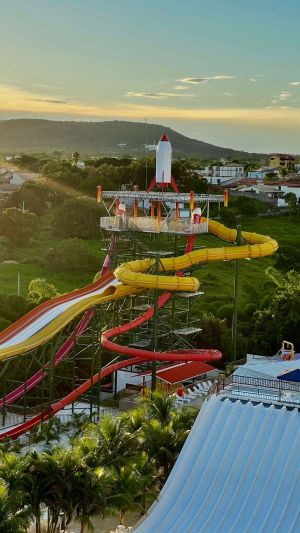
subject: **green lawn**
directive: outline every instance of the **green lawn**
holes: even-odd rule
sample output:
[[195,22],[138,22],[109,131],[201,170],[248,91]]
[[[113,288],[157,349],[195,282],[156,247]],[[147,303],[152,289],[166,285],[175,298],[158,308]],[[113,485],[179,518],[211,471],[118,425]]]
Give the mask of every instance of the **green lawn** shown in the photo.
[[[29,282],[34,278],[39,277],[45,278],[56,286],[60,292],[67,292],[83,286],[91,282],[93,276],[89,273],[83,272],[74,274],[62,272],[50,273],[39,265],[39,257],[56,242],[51,236],[51,215],[49,214],[42,218],[40,232],[28,247],[16,251],[12,258],[20,261],[20,264],[0,264],[0,293],[10,294],[17,292],[17,277],[19,271],[21,283],[21,294],[26,296]],[[201,306],[213,309],[223,304],[232,303],[234,266],[234,262],[224,262],[222,263],[208,264],[195,273],[201,281],[201,288],[205,294],[201,300]],[[300,229],[299,218],[284,216],[276,217],[245,219],[241,219],[242,229],[270,235],[279,241],[279,245],[290,246],[298,246],[300,241]],[[260,303],[265,293],[265,284],[267,280],[265,273],[267,267],[273,265],[276,259],[273,257],[248,261],[243,259],[240,264],[240,306],[250,301]],[[198,242],[209,247],[216,246],[223,246],[223,242],[209,235],[203,235]],[[98,252],[101,246],[99,233],[99,241],[89,241],[90,248]]]
[[[204,292],[204,296],[201,299],[200,306],[203,310],[216,311],[222,305],[232,303],[233,295],[234,274],[235,262],[225,262],[221,263],[209,263],[203,268],[199,269],[196,274],[201,283],[201,288]],[[266,269],[270,266],[274,266],[276,259],[276,254],[275,256],[251,260],[242,260],[239,264],[239,306],[241,310],[249,302],[257,304],[258,307],[267,292],[269,281],[265,273]],[[283,217],[260,217],[253,219],[241,219],[242,229],[271,236],[277,240],[280,246],[299,247],[300,239],[300,226],[298,217],[281,216]],[[209,235],[206,235],[200,238],[200,242],[209,247],[216,246],[223,246],[224,243]]]

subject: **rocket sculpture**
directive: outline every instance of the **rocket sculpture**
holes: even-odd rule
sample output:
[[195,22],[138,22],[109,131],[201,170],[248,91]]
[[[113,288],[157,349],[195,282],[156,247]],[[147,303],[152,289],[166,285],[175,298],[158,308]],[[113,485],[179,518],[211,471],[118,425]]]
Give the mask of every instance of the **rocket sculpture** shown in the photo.
[[159,142],[157,147],[156,160],[156,173],[149,186],[147,192],[150,192],[154,187],[156,185],[161,188],[165,188],[170,184],[178,194],[179,191],[171,172],[171,167],[172,149],[170,141],[167,135],[165,133],[161,138]]

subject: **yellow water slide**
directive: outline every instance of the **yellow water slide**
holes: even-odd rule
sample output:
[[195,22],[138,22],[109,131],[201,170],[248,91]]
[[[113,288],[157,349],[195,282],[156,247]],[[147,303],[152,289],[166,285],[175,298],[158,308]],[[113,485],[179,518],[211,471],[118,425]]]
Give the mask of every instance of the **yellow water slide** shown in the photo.
[[[270,237],[259,234],[247,232],[242,232],[241,236],[247,244],[238,246],[210,248],[193,251],[181,256],[170,258],[165,258],[160,260],[160,271],[173,272],[187,269],[195,265],[207,262],[241,259],[257,258],[272,255],[278,248],[278,243]],[[155,259],[146,259],[142,260],[137,260],[122,264],[116,268],[115,273],[116,276],[122,284],[145,289],[158,289],[170,291],[188,291],[193,292],[198,290],[200,284],[198,279],[193,277],[184,277],[145,274],[155,263]],[[235,243],[237,236],[237,231],[226,227],[218,222],[213,220],[208,220],[208,232],[225,241]]]
[[[121,298],[137,292],[137,290],[156,289],[167,291],[197,291],[199,287],[199,280],[194,277],[184,277],[148,274],[147,271],[156,264],[154,259],[146,259],[125,263],[116,268],[114,274],[101,290],[97,289],[94,294],[89,293],[78,298],[57,305],[57,314],[40,315],[27,326],[16,328],[15,334],[13,326],[10,334],[5,342],[0,342],[0,360],[4,360],[14,356],[20,355],[46,343],[76,317],[87,309],[105,302]],[[160,271],[173,272],[185,270],[195,265],[207,262],[265,257],[274,254],[278,247],[278,243],[270,237],[254,233],[242,232],[242,237],[246,245],[211,248],[194,251],[178,257],[160,259]],[[216,221],[208,220],[208,232],[227,242],[235,243],[237,236],[236,230],[229,229]]]

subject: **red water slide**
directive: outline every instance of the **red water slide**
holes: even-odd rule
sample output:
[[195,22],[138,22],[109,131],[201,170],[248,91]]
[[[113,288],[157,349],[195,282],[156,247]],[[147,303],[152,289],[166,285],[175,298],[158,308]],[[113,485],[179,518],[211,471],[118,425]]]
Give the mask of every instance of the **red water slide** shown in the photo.
[[50,408],[12,429],[5,432],[0,435],[0,442],[7,438],[15,439],[29,431],[39,424],[48,420],[48,419],[56,414],[65,407],[73,402],[79,397],[86,392],[99,381],[111,373],[127,366],[137,364],[144,360],[141,358],[132,358],[132,359],[123,361],[109,365],[108,367],[102,369],[100,373],[95,374],[91,379],[87,380],[77,388],[60,401],[51,405]]
[[[53,363],[55,367],[66,357],[73,348],[76,341],[84,332],[87,328],[93,316],[93,309],[88,309],[77,326],[55,355]],[[25,382],[2,398],[0,400],[0,408],[11,404],[21,398],[24,394],[37,386],[42,380],[46,376],[46,372],[49,366],[49,361],[45,365]],[[112,275],[110,271],[111,263],[111,256],[115,250],[115,236],[112,237],[108,253],[104,261],[99,279],[95,282],[84,289],[79,290],[81,291],[88,290],[90,291],[96,288],[101,288],[107,281],[111,279]],[[39,308],[40,310],[43,306],[43,312],[50,308],[50,304],[46,307],[43,303]],[[78,296],[78,291],[75,291],[68,296],[74,297]],[[32,320],[39,315],[32,313],[31,320]],[[46,305],[51,303],[50,302],[45,302]]]
[[[157,352],[137,349],[120,345],[108,340],[111,338],[132,330],[140,326],[145,322],[151,319],[154,313],[154,305],[151,308],[131,322],[123,325],[112,328],[103,333],[101,342],[103,347],[109,350],[120,354],[129,356],[129,359],[109,365],[100,372],[94,375],[93,378],[87,380],[64,398],[60,401],[52,404],[50,408],[39,414],[15,428],[11,429],[0,435],[0,441],[6,438],[10,438],[14,439],[27,432],[40,423],[45,421],[78,398],[96,384],[99,380],[116,371],[127,366],[137,364],[146,360],[187,361],[215,361],[221,359],[222,355],[218,350],[189,349],[171,352]],[[158,309],[162,308],[171,297],[171,293],[165,293],[158,298]],[[187,241],[186,249],[186,253],[192,250],[195,242],[195,236],[190,236]],[[77,327],[83,330],[87,327],[86,314]],[[44,369],[38,372],[39,382],[44,376]],[[104,277],[109,266],[105,262],[103,266],[104,273]],[[71,336],[62,348],[70,341],[69,350],[71,349],[72,340]],[[24,384],[19,389],[23,388],[21,394],[25,393]],[[183,275],[180,271],[177,275]],[[35,376],[30,379],[34,380]],[[92,309],[88,311],[92,313]]]

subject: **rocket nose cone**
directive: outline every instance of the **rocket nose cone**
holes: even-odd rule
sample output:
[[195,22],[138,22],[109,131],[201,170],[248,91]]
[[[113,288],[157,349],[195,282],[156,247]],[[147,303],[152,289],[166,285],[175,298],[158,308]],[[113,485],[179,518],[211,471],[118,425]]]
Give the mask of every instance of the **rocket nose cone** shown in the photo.
[[165,134],[164,133],[160,140],[161,141],[165,141],[170,142],[168,136]]

